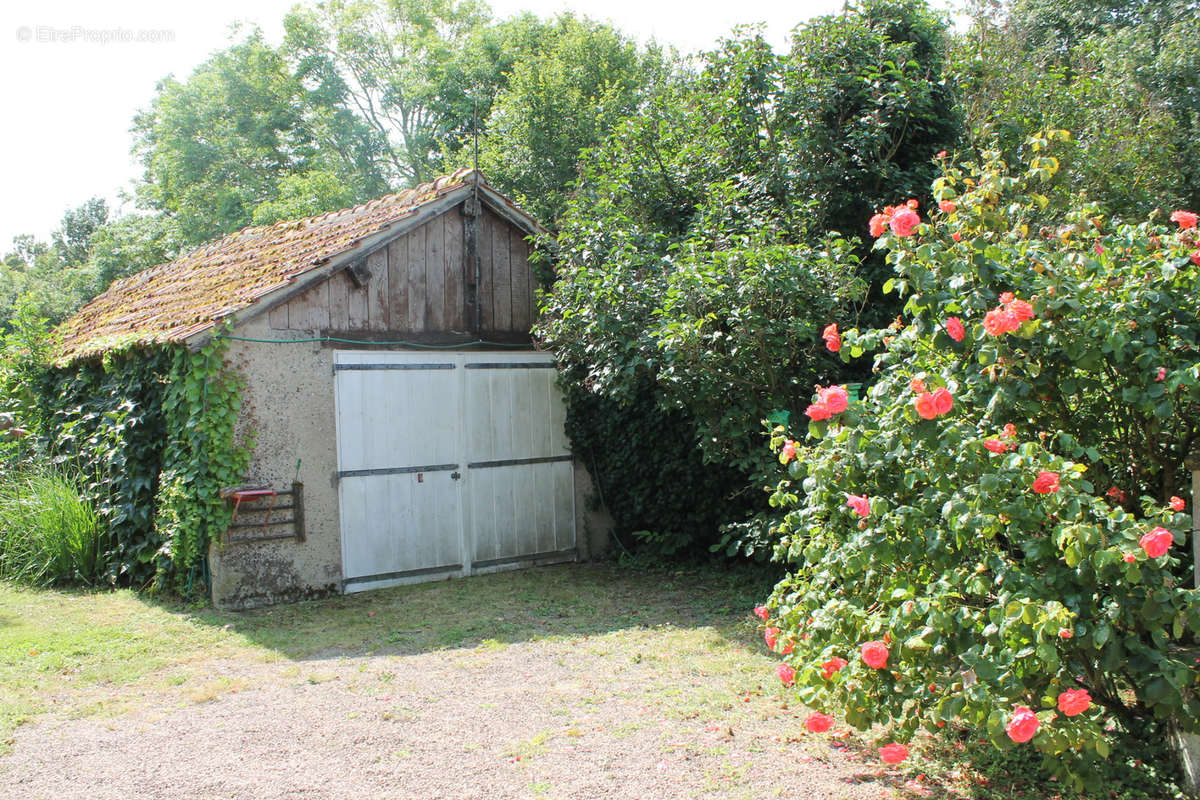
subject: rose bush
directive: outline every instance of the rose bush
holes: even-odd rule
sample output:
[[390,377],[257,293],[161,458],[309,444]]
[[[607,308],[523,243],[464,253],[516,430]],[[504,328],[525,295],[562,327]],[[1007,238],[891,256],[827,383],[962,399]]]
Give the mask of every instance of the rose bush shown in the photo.
[[[1189,730],[1200,730],[1196,654],[1188,651],[1200,630],[1200,601],[1190,585],[1182,459],[1200,436],[1200,325],[1195,298],[1200,272],[1189,256],[1198,245],[1188,216],[1176,215],[1176,223],[1117,224],[1085,205],[1060,224],[1054,220],[1039,189],[1058,169],[1047,148],[1066,134],[1053,132],[1031,142],[1028,170],[1015,175],[993,153],[979,165],[947,168],[933,188],[940,205],[929,220],[886,230],[897,209],[872,220],[871,231],[897,273],[889,287],[906,297],[905,316],[886,330],[841,330],[839,355],[847,360],[876,352],[874,385],[839,413],[809,414],[807,442],[776,426],[773,447],[793,439],[795,453],[770,501],[780,512],[776,556],[791,568],[767,603],[771,624],[795,647],[786,660],[801,700],[860,729],[886,722],[901,743],[923,727],[936,732],[948,723],[981,729],[997,747],[1037,747],[1051,769],[1081,783],[1088,759],[1108,757],[1113,736],[1143,736],[1170,717]],[[847,512],[847,497],[869,498],[869,516]]]

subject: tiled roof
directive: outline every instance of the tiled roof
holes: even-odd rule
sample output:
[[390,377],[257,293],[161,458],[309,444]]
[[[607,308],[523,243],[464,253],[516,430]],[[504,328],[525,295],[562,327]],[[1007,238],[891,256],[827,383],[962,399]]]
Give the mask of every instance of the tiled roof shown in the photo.
[[[254,304],[257,300],[294,282],[298,277],[358,245],[364,239],[402,219],[416,214],[424,204],[472,183],[478,173],[468,168],[425,184],[357,206],[304,219],[260,227],[250,227],[192,251],[171,262],[147,269],[114,283],[59,327],[63,342],[58,356],[64,362],[131,344],[183,341],[214,326],[216,322]],[[481,176],[477,176],[480,186],[487,187]]]

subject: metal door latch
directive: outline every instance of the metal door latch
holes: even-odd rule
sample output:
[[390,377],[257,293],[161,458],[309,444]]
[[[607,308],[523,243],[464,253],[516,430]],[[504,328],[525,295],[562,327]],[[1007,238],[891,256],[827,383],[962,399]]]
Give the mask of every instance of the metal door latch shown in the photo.
[[457,471],[455,471],[451,473],[450,477],[454,480],[458,480],[461,478],[461,474]]

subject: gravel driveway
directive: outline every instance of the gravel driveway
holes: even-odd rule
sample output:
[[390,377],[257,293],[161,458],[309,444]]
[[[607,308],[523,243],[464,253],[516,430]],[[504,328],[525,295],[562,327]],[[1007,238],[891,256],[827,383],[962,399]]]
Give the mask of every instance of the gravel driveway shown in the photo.
[[[176,676],[169,670],[131,687],[98,689],[89,703],[73,697],[68,713],[46,713],[16,730],[11,752],[0,758],[0,797],[92,800],[144,798],[539,798],[869,798],[901,796],[902,773],[884,770],[869,751],[864,758],[830,736],[803,732],[805,709],[792,705],[773,677],[767,656],[736,648],[754,662],[740,683],[703,660],[708,629],[681,631],[658,627],[640,631],[478,644],[409,654],[334,653],[301,659],[227,659],[190,664]],[[697,642],[697,651],[679,659],[672,635]]]

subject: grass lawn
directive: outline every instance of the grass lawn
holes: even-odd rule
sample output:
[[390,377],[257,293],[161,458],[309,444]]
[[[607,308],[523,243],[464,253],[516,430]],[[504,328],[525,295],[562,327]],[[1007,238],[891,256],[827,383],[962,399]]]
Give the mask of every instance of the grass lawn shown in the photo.
[[33,590],[0,582],[0,743],[7,741],[14,727],[48,711],[78,715],[118,712],[138,697],[122,688],[196,682],[189,667],[212,659],[307,660],[357,655],[410,654],[450,648],[498,648],[512,642],[571,637],[591,637],[591,647],[630,651],[630,658],[654,658],[666,653],[730,672],[731,685],[755,684],[770,674],[770,659],[760,647],[749,609],[770,592],[771,576],[759,570],[647,572],[598,567],[572,566],[502,573],[470,579],[414,585],[234,614],[161,603],[129,591],[99,592]]

